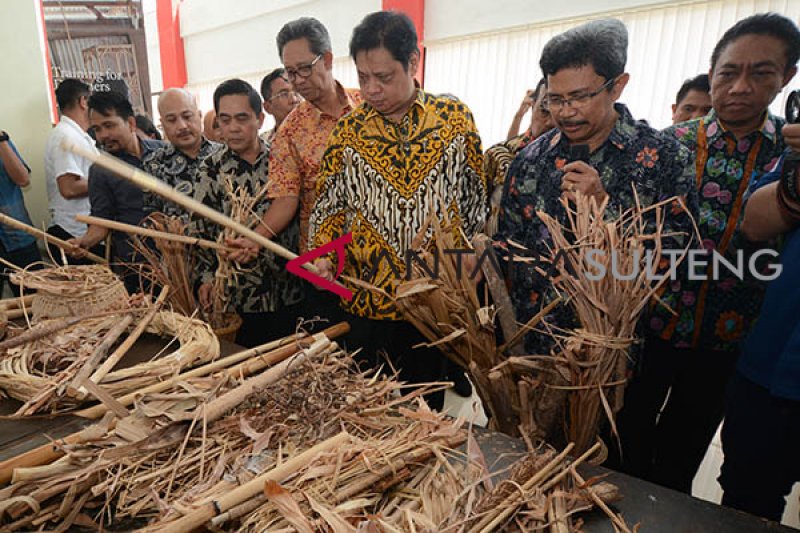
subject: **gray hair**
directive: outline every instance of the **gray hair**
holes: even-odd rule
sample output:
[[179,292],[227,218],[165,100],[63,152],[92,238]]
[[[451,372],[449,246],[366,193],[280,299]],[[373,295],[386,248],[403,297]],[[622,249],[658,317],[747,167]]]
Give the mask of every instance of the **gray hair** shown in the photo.
[[277,35],[276,39],[279,55],[282,58],[283,49],[286,44],[291,41],[303,38],[307,40],[312,52],[316,55],[320,55],[332,50],[330,37],[328,32],[324,25],[317,19],[309,17],[303,17],[287,23],[283,26]]
[[628,35],[625,25],[617,19],[603,19],[589,22],[553,37],[544,47],[540,60],[540,66],[545,77],[566,68],[576,68],[591,65],[597,74],[607,79],[615,78],[624,72],[627,57]]

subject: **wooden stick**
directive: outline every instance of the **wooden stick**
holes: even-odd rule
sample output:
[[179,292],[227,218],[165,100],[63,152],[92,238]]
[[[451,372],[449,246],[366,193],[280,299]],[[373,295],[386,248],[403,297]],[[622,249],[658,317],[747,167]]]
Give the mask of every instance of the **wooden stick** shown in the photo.
[[79,222],[100,226],[105,228],[132,234],[164,240],[183,243],[185,244],[226,251],[233,251],[234,249],[223,245],[213,241],[189,236],[160,231],[149,228],[127,224],[103,218],[78,214],[74,219]]
[[[36,228],[28,225],[4,214],[0,213],[0,222],[6,225],[27,233],[35,237],[57,246],[65,250],[74,250],[80,247],[76,246]],[[107,264],[107,260],[87,251],[85,257],[99,264]]]
[[24,296],[4,299],[0,300],[0,304],[4,306],[6,310],[19,309],[23,307],[28,308],[32,305],[35,294],[29,294]]
[[[345,323],[340,323],[325,330],[311,337],[301,337],[296,339],[297,343],[293,343],[274,348],[284,342],[284,338],[264,345],[233,354],[225,358],[188,371],[171,378],[118,398],[118,402],[127,407],[133,404],[136,399],[146,394],[158,393],[167,390],[179,382],[192,378],[205,376],[226,368],[225,373],[232,377],[246,376],[259,370],[278,363],[295,354],[300,347],[310,346],[311,342],[323,336],[334,339],[346,334],[349,330],[349,325]],[[84,418],[96,419],[103,415],[108,409],[102,404],[73,413]],[[254,360],[259,364],[253,364]]]
[[[160,180],[110,155],[103,153],[96,153],[64,138],[61,144],[62,148],[87,159],[112,172],[118,176],[137,185],[141,188],[156,194],[192,212],[204,217],[249,239],[271,252],[288,260],[296,259],[298,255],[242,224],[198,201],[177,191]],[[303,267],[317,274],[320,272],[312,263],[305,263]]]
[[109,413],[108,419],[94,424],[70,435],[27,451],[19,455],[0,462],[0,486],[11,480],[15,469],[34,467],[50,463],[64,455],[61,450],[62,446],[77,444],[102,437],[115,423],[116,419]]
[[[524,349],[522,345],[522,338],[517,336],[519,326],[516,320],[513,306],[505,282],[497,273],[491,261],[487,261],[482,264],[481,269],[493,298],[499,321],[505,339],[517,339],[514,343],[506,348],[507,353],[511,355],[524,355]],[[491,250],[491,240],[487,235],[477,234],[473,240],[473,245],[478,258],[482,257],[486,250]]]
[[293,457],[235,489],[222,495],[216,500],[191,511],[181,518],[158,529],[162,533],[182,533],[200,527],[210,519],[259,494],[267,481],[272,480],[280,483],[287,477],[307,465],[318,456],[323,453],[335,450],[346,444],[350,437],[348,433],[342,432]]
[[111,394],[89,379],[83,379],[82,386],[91,394],[101,401],[112,412],[120,419],[126,418],[130,414],[127,409],[118,402]]
[[118,338],[123,334],[133,321],[134,316],[130,314],[125,317],[107,332],[102,341],[95,349],[88,359],[84,363],[71,382],[71,386],[77,389],[82,386],[84,381],[88,378],[94,367],[102,357],[106,355]]
[[90,381],[99,384],[102,380],[113,368],[144,332],[160,309],[166,299],[169,292],[169,287],[164,285],[156,301],[152,307],[126,339],[89,378]]

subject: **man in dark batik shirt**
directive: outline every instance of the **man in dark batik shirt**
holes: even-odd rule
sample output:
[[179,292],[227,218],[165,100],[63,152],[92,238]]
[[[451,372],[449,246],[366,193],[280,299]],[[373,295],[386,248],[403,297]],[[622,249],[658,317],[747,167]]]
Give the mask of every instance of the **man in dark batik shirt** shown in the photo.
[[[543,135],[519,154],[510,168],[503,195],[497,240],[501,249],[513,249],[511,242],[521,245],[534,257],[547,257],[552,243],[548,230],[536,214],[540,209],[566,225],[565,211],[561,203],[562,195],[573,201],[575,190],[595,198],[599,203],[608,195],[606,215],[609,219],[635,205],[632,185],[636,188],[639,203],[645,207],[673,197],[681,197],[692,212],[696,207],[696,195],[693,184],[694,178],[689,151],[674,139],[635,120],[624,105],[616,104],[630,76],[624,72],[627,44],[627,32],[623,24],[615,19],[591,22],[553,38],[544,48],[540,64],[547,81],[547,103],[557,128]],[[516,262],[511,271],[511,295],[518,321],[525,323],[555,297],[550,279],[536,272],[530,264]],[[684,248],[692,231],[690,218],[679,210],[667,210],[664,231],[684,233],[663,244],[667,248]],[[547,334],[529,333],[524,346],[528,354],[547,354],[554,343]],[[557,328],[571,328],[577,325],[572,311],[565,305],[559,305],[546,321]],[[571,146],[587,144],[590,154],[585,161],[570,161]]]
[[[226,180],[231,180],[234,190],[245,190],[248,195],[260,198],[254,213],[260,217],[269,205],[266,194],[269,154],[268,147],[257,137],[264,118],[261,108],[261,99],[252,87],[244,81],[235,79],[221,83],[214,93],[214,107],[227,144],[213,153],[200,164],[194,197],[214,209],[229,216],[232,210],[231,199],[226,190]],[[239,271],[229,290],[230,302],[244,320],[236,338],[236,343],[248,348],[293,333],[298,312],[295,305],[302,299],[301,279],[287,273],[284,262],[268,251],[248,252],[247,267]],[[214,250],[198,249],[198,271],[201,283],[199,294],[201,305],[208,308],[211,283],[217,268],[217,258]],[[274,239],[277,243],[291,250],[297,250],[299,234],[297,218]],[[215,241],[221,230],[219,226],[204,219],[196,222],[201,237]]]
[[[222,145],[210,142],[202,134],[202,120],[193,95],[184,89],[172,88],[162,93],[157,102],[162,125],[170,144],[150,154],[143,162],[143,170],[160,179],[181,193],[192,196],[197,177],[199,163]],[[180,216],[188,223],[188,214],[183,208],[159,196],[146,191],[144,195],[145,210],[149,212],[160,212],[170,216]]]

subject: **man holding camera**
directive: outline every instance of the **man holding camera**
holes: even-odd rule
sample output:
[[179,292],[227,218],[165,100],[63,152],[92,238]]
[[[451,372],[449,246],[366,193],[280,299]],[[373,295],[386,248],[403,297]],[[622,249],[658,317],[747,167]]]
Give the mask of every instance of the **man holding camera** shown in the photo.
[[[800,456],[796,453],[800,439],[800,311],[800,230],[800,164],[800,123],[783,127],[784,139],[791,149],[779,162],[775,171],[765,175],[756,184],[756,190],[747,203],[741,228],[745,238],[754,242],[766,242],[783,235],[784,245],[781,255],[782,272],[768,287],[759,319],[744,345],[736,370],[729,387],[727,408],[722,433],[723,450],[725,459],[719,480],[724,492],[722,503],[774,521],[780,521],[785,504],[785,497],[800,478]],[[800,92],[795,91],[794,97],[800,101]]]

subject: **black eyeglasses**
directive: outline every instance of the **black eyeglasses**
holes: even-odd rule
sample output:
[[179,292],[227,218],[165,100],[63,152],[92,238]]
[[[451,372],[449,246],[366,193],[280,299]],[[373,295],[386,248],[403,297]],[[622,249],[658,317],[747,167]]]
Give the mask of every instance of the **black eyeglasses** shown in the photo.
[[291,81],[297,77],[307,78],[311,75],[313,67],[319,60],[323,56],[319,53],[311,63],[305,65],[301,65],[294,69],[290,68],[286,68],[286,76],[289,81]]
[[608,80],[599,88],[596,91],[579,94],[572,97],[566,98],[555,96],[546,96],[542,104],[549,112],[555,112],[566,106],[576,109],[581,109],[588,105],[592,98],[596,96],[614,84],[620,76]]

